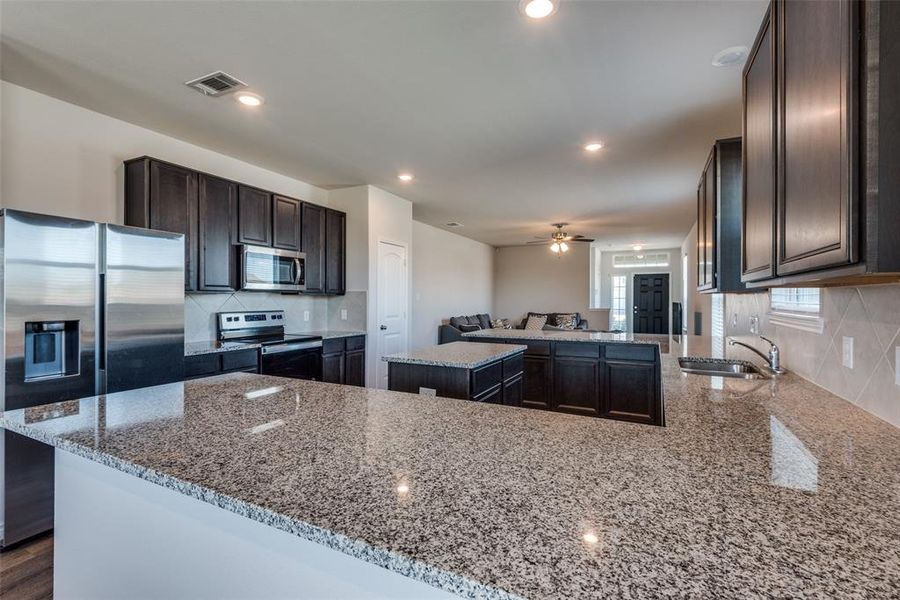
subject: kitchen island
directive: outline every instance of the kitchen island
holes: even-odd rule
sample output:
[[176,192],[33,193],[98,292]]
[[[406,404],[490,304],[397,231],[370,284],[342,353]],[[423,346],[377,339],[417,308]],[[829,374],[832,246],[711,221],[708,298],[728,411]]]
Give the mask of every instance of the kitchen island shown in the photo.
[[[0,425],[57,447],[56,571],[59,597],[364,597],[374,595],[422,598],[446,593],[485,598],[680,597],[897,597],[900,586],[900,498],[900,430],[792,374],[764,381],[719,380],[681,373],[673,356],[663,356],[662,370],[668,410],[666,428],[447,399],[245,374],[229,375],[4,413]],[[704,354],[700,344],[691,343],[691,354]]]
[[447,344],[428,347],[413,351],[384,356],[389,368],[388,388],[393,391],[424,393],[448,398],[467,399],[482,402],[520,406],[522,402],[523,354],[527,347],[522,345],[461,342],[452,342]]
[[526,346],[523,360],[522,407],[534,408],[656,425],[665,425],[665,409],[661,383],[660,348],[668,342],[667,336],[645,336],[569,330],[490,329],[462,334],[469,343],[520,344]]

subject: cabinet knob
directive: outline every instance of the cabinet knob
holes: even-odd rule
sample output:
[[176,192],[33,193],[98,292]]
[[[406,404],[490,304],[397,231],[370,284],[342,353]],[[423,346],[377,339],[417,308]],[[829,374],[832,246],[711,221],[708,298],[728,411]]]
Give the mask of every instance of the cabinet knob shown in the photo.
[[381,325],[380,328],[380,330],[387,330],[387,326],[385,325]]

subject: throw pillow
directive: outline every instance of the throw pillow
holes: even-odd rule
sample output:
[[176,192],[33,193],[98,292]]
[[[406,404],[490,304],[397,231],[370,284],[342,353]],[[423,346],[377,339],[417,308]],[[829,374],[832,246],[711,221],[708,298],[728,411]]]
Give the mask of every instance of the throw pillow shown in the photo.
[[453,317],[449,320],[449,324],[454,327],[458,329],[463,325],[468,325],[468,318],[464,316],[459,317]]
[[525,326],[525,330],[542,330],[547,320],[547,315],[532,315],[529,316]]
[[482,329],[477,325],[461,325],[459,328],[461,332],[465,333],[479,331]]
[[558,313],[556,319],[556,326],[565,329],[574,329],[576,325],[576,314],[572,313]]
[[479,326],[483,329],[487,329],[491,328],[491,322],[489,314],[478,314],[476,316],[479,322]]
[[496,329],[512,329],[512,325],[508,319],[492,319],[490,323],[491,324],[491,328]]

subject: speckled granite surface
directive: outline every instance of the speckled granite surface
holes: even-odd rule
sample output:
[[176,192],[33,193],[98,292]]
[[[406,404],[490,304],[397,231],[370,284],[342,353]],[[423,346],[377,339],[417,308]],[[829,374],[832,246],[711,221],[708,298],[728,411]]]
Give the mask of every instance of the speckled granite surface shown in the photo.
[[[548,598],[764,598],[897,598],[900,586],[900,430],[792,374],[770,382],[717,379],[680,373],[673,355],[662,356],[668,427],[663,428],[548,412],[253,375],[236,374],[4,414],[7,427],[192,496],[464,596]],[[704,354],[703,348],[678,343],[672,353]],[[53,410],[58,418],[28,424]]]
[[553,330],[537,330],[533,331],[520,329],[489,329],[461,334],[465,338],[476,339],[480,338],[520,340],[583,342],[631,343],[652,344],[658,344],[663,336],[643,336],[624,333],[618,334],[575,330],[571,331]]
[[526,350],[527,346],[522,345],[469,342],[453,342],[445,344],[433,346],[413,351],[384,356],[383,360],[389,362],[458,368],[472,369]]
[[367,332],[362,331],[321,330],[317,330],[313,331],[301,332],[305,335],[316,335],[320,336],[324,339],[329,339],[345,337],[365,336]]
[[248,343],[229,341],[208,340],[199,342],[186,342],[184,345],[184,356],[193,356],[205,354],[217,353],[248,349],[259,348],[261,344]]

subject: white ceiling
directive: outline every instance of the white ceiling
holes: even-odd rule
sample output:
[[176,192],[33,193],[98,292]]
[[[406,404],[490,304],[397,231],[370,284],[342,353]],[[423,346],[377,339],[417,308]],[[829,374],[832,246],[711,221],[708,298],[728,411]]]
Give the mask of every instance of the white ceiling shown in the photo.
[[[639,241],[655,247],[679,246],[694,219],[695,184],[714,138],[740,135],[740,68],[712,68],[712,55],[727,46],[751,45],[766,6],[766,1],[602,2],[563,0],[558,14],[542,23],[524,19],[514,1],[210,2],[52,2],[3,0],[0,4],[1,78],[324,187],[371,183],[414,201],[414,218],[438,226],[457,220],[466,226],[453,231],[495,245],[519,244],[550,232],[549,222],[569,221],[569,232],[589,235],[617,247]],[[249,112],[228,98],[209,99],[184,86],[183,82],[220,68],[242,79],[267,99],[263,109]],[[586,155],[580,146],[597,137],[607,145],[596,155]],[[416,174],[413,184],[401,184],[395,177],[403,169]]]

